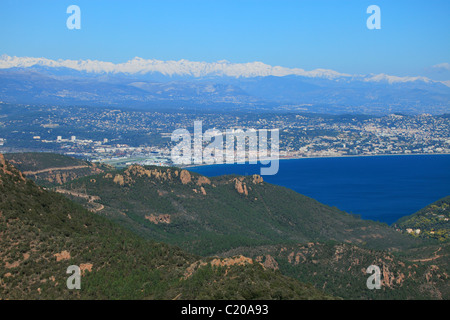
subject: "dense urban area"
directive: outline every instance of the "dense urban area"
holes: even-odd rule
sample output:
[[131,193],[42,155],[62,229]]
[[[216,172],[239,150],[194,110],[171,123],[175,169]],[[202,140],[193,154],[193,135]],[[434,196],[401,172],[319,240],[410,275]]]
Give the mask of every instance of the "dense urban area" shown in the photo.
[[234,113],[224,111],[203,113],[193,111],[163,112],[105,108],[21,105],[0,103],[0,152],[47,151],[70,155],[94,161],[100,161],[119,166],[132,163],[166,165],[171,164],[170,155],[174,144],[171,140],[172,131],[182,127],[193,133],[194,121],[202,121],[202,131],[213,128],[223,132],[232,129],[241,129],[245,131],[251,129],[280,129],[280,158],[356,156],[361,155],[418,154],[429,154],[450,153],[450,114],[438,115],[423,114],[417,115],[393,114],[382,116],[358,115],[328,115],[309,113],[280,112],[254,113],[250,112]]

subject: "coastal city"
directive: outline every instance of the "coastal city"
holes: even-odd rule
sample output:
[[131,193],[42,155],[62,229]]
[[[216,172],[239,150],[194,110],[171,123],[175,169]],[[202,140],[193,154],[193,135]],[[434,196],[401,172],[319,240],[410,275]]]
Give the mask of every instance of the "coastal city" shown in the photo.
[[194,121],[202,121],[203,131],[214,128],[223,132],[230,129],[239,130],[279,129],[280,135],[279,158],[326,157],[383,155],[429,154],[450,154],[450,116],[425,114],[417,115],[393,114],[382,116],[356,115],[332,115],[288,113],[250,113],[204,112],[200,114],[195,112],[176,112],[168,113],[121,109],[75,107],[69,113],[66,107],[58,106],[34,106],[12,105],[1,103],[0,107],[2,111],[0,121],[0,152],[16,152],[40,150],[55,152],[110,164],[121,167],[134,163],[146,165],[171,165],[171,151],[175,143],[171,139],[172,132],[177,129],[185,128],[192,134]]
[[[147,1],[0,1],[1,46],[0,51],[0,300],[146,300],[142,311],[175,319],[206,317],[220,319],[244,316],[286,320],[298,313],[326,317],[325,312],[360,315],[343,302],[321,307],[319,301],[401,301],[450,300],[450,46],[450,0],[406,0],[367,2],[362,0],[282,1],[195,0]],[[399,308],[394,318],[417,316],[416,308]],[[11,315],[25,311],[13,303]]]

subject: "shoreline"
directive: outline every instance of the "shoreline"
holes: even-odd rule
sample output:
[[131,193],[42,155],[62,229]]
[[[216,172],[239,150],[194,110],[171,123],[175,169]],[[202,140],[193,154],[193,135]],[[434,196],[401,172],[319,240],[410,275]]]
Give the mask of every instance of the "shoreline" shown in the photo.
[[[300,157],[295,156],[291,157],[280,157],[278,160],[280,161],[285,160],[289,160],[312,159],[318,159],[325,158],[323,159],[340,158],[349,158],[376,157],[399,156],[433,156],[446,155],[450,155],[450,153],[419,153],[415,154],[388,154],[366,155],[352,155],[330,156],[322,156]],[[207,166],[228,165],[237,165],[238,163],[234,162],[236,163],[206,164],[206,163],[202,164],[188,165],[180,168],[193,168]],[[245,165],[250,164],[246,160]]]
[[[428,194],[429,200],[426,204],[413,208],[405,203],[400,206],[391,200],[387,200],[390,205],[386,206],[383,205],[374,211],[371,207],[363,206],[360,203],[356,205],[349,205],[353,200],[358,199],[358,195],[340,195],[339,199],[333,196],[329,197],[328,194],[336,192],[328,187],[326,194],[319,190],[323,187],[312,184],[312,190],[307,191],[296,187],[297,182],[292,183],[287,180],[294,174],[286,169],[279,180],[274,174],[271,179],[263,177],[266,182],[287,188],[296,192],[307,196],[329,206],[336,206],[341,210],[351,214],[359,214],[363,220],[379,221],[390,226],[394,225],[400,218],[413,214],[427,205],[445,196],[438,196],[434,193],[434,198]],[[292,157],[280,158],[279,160],[288,160],[330,158],[354,158],[372,157],[369,163],[385,162],[396,162],[398,166],[403,167],[402,165],[410,162],[418,164],[420,168],[422,163],[427,164],[436,160],[446,168],[449,161],[450,153],[421,153],[419,154],[390,154],[368,155],[323,156],[319,157]],[[185,169],[210,177],[234,174],[242,176],[251,176],[253,172],[259,175],[259,172],[253,171],[254,168],[242,169],[237,166],[231,167],[222,166],[218,168],[218,164],[208,164],[191,166]],[[364,166],[364,162],[351,161],[331,162],[315,162],[313,161],[303,164],[309,167],[325,166],[329,164],[350,168],[354,165],[360,166]],[[302,161],[290,163],[284,162],[285,166],[295,171],[295,168],[302,167],[303,163]],[[386,193],[384,185],[381,189],[375,189],[377,192]],[[297,185],[311,183],[311,179],[307,177],[307,182],[303,181]],[[319,182],[336,178],[332,177],[322,178]],[[411,157],[405,157],[394,159],[395,156],[413,156]],[[449,178],[440,178],[440,182],[445,181]],[[395,197],[404,197],[405,195],[401,193]],[[395,212],[391,210],[391,205],[395,206]],[[255,168],[258,169],[262,164],[258,164]],[[210,166],[204,170],[200,169],[206,166]],[[283,165],[280,163],[280,172]],[[428,170],[425,166],[422,170]],[[244,174],[244,170],[250,172]],[[371,201],[369,196],[368,204]],[[385,156],[384,160],[380,159]],[[248,166],[248,162],[244,163]]]
[[321,156],[301,157],[285,157],[278,159],[281,160],[302,159],[309,159],[330,158],[340,158],[361,157],[374,157],[395,156],[411,156],[442,155],[450,155],[450,153],[418,153],[416,154],[384,154],[364,155],[351,155],[331,156]]

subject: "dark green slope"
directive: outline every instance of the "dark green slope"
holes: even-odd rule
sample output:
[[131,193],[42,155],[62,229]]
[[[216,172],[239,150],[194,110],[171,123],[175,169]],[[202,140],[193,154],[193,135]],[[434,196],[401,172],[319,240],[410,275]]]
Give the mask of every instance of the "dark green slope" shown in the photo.
[[59,154],[41,152],[43,153],[33,152],[28,152],[24,153],[5,153],[4,158],[10,163],[15,166],[18,170],[22,171],[37,171],[50,168],[57,167],[55,168],[61,167],[62,168],[72,166],[91,165],[89,162],[78,159],[71,157]]
[[114,169],[106,164],[97,164],[67,156],[58,154],[30,152],[31,153],[12,153],[4,154],[5,159],[8,161],[29,178],[33,180],[42,186],[49,187],[57,186],[77,178],[109,171]]
[[191,252],[204,255],[215,254],[241,246],[250,246],[311,241],[326,241],[331,240],[351,243],[372,248],[399,249],[417,245],[417,241],[399,233],[384,224],[360,219],[334,208],[329,207],[289,189],[266,183],[258,176],[241,177],[237,176],[227,176],[212,178],[207,178],[198,174],[175,168],[132,166],[123,170],[78,179],[68,183],[57,190],[83,203],[89,208],[101,214],[111,217],[135,231],[152,238],[178,245]]
[[[399,252],[391,252],[362,248],[351,244],[341,243],[320,243],[310,242],[302,244],[237,248],[224,254],[224,256],[239,254],[243,254],[280,271],[284,274],[298,279],[303,282],[312,284],[330,294],[339,296],[345,299],[442,299],[446,300],[450,299],[449,273],[450,251],[450,244],[433,245]],[[377,265],[382,272],[380,290],[369,290],[365,284],[369,276],[365,271],[371,265]]]
[[[145,240],[97,215],[91,213],[61,195],[44,190],[26,178],[0,156],[0,299],[194,299],[199,298],[222,299],[320,299],[330,297],[309,286],[303,285],[297,281],[270,270],[265,270],[259,263],[243,257],[234,258],[231,262],[216,258],[199,258],[168,245]],[[78,265],[84,270],[81,281],[81,290],[69,290],[66,286],[67,275],[66,270],[69,265]]]
[[429,239],[433,239],[442,242],[450,242],[450,195],[431,204],[411,215],[403,217],[395,223],[395,227],[400,229],[404,233],[416,238]]

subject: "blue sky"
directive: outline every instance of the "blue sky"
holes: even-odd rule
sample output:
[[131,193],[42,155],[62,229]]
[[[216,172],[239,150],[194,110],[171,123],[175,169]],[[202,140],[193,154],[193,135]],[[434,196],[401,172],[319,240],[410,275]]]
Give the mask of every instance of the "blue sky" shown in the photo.
[[[112,0],[49,0],[45,1],[1,0],[0,5],[0,54],[58,59],[93,59],[116,62],[124,62],[137,56],[149,59],[207,61],[227,60],[231,62],[243,62],[260,61],[268,64],[307,69],[324,68],[355,74],[384,73],[402,76],[424,75],[439,80],[450,80],[450,70],[446,70],[450,61],[450,0],[419,1],[338,0],[272,0],[167,0],[155,1],[133,0],[124,1]],[[366,10],[371,3],[381,7],[381,30],[369,30],[366,26],[367,15]],[[81,8],[81,30],[69,30],[66,26],[67,15],[66,10],[73,3]],[[444,64],[442,68],[431,67],[439,64]]]

